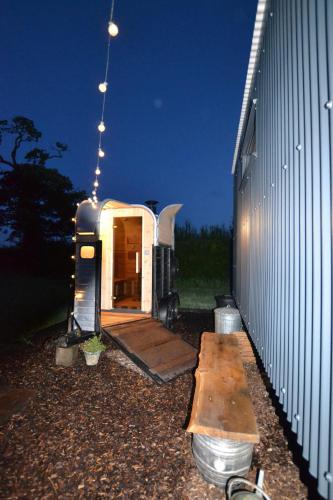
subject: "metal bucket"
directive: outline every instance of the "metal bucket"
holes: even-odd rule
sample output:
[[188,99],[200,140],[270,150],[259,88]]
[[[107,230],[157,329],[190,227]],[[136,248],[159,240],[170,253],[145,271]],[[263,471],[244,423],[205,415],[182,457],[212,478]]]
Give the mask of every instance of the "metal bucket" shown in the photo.
[[242,330],[242,323],[239,311],[235,308],[228,306],[225,307],[214,309],[215,321],[215,332],[224,334]]
[[193,434],[192,446],[192,450],[196,463],[198,469],[206,481],[220,487],[224,487],[231,476],[245,476],[249,470],[251,464],[254,445],[250,443],[214,438],[199,434]]

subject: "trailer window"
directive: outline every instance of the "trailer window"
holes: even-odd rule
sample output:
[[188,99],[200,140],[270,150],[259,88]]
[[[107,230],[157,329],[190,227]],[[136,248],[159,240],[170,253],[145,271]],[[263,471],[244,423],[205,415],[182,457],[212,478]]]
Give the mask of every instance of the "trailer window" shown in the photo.
[[93,246],[81,246],[80,251],[80,257],[83,259],[93,259],[95,256],[95,247]]

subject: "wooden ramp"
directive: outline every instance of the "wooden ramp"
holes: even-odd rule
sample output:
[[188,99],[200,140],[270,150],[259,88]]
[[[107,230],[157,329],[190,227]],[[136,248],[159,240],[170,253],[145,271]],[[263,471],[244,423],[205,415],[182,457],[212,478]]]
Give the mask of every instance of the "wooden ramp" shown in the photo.
[[174,334],[164,327],[161,322],[146,315],[134,314],[122,314],[127,318],[120,324],[115,312],[113,317],[108,313],[102,313],[102,328],[115,342],[124,353],[141,368],[151,376],[157,382],[167,382],[181,374],[193,368],[197,362],[197,350],[178,336]]

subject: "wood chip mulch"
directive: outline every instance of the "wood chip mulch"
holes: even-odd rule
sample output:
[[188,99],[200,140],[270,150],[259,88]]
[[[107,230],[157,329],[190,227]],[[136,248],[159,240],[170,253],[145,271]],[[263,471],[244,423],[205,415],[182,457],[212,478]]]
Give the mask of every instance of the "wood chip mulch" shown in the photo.
[[[32,390],[35,394],[20,411],[14,414],[0,429],[0,498],[17,499],[127,498],[132,499],[222,499],[225,495],[222,491],[204,481],[197,470],[191,452],[191,436],[184,431],[189,412],[193,388],[193,374],[187,373],[166,385],[158,385],[125,363],[122,355],[102,356],[97,367],[86,367],[82,354],[76,366],[69,368],[55,367],[55,342],[51,339],[46,342],[39,340],[35,347],[1,354],[0,376],[10,386]],[[265,488],[273,499],[308,498],[308,490],[299,478],[299,469],[293,462],[293,456],[259,370],[256,365],[248,364],[246,369],[262,442],[256,447],[249,477],[252,481],[258,467],[265,469]],[[198,346],[201,331],[213,330],[212,314],[183,314],[174,330],[192,344]]]

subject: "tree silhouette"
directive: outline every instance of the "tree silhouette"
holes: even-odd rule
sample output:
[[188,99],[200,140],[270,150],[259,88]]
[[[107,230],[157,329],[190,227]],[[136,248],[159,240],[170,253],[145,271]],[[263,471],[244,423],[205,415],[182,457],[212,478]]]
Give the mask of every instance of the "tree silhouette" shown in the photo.
[[38,142],[42,135],[36,128],[33,121],[21,116],[13,117],[11,122],[0,120],[0,144],[3,149],[3,138],[10,139],[11,145],[7,157],[0,153],[0,164],[3,168],[0,172],[0,227],[9,229],[8,240],[17,244],[32,252],[45,242],[52,241],[66,240],[73,230],[71,220],[76,208],[76,203],[87,197],[83,191],[75,191],[69,178],[61,174],[55,168],[49,168],[45,165],[52,159],[62,158],[68,147],[58,141],[50,151],[36,147],[26,152],[27,143]]

